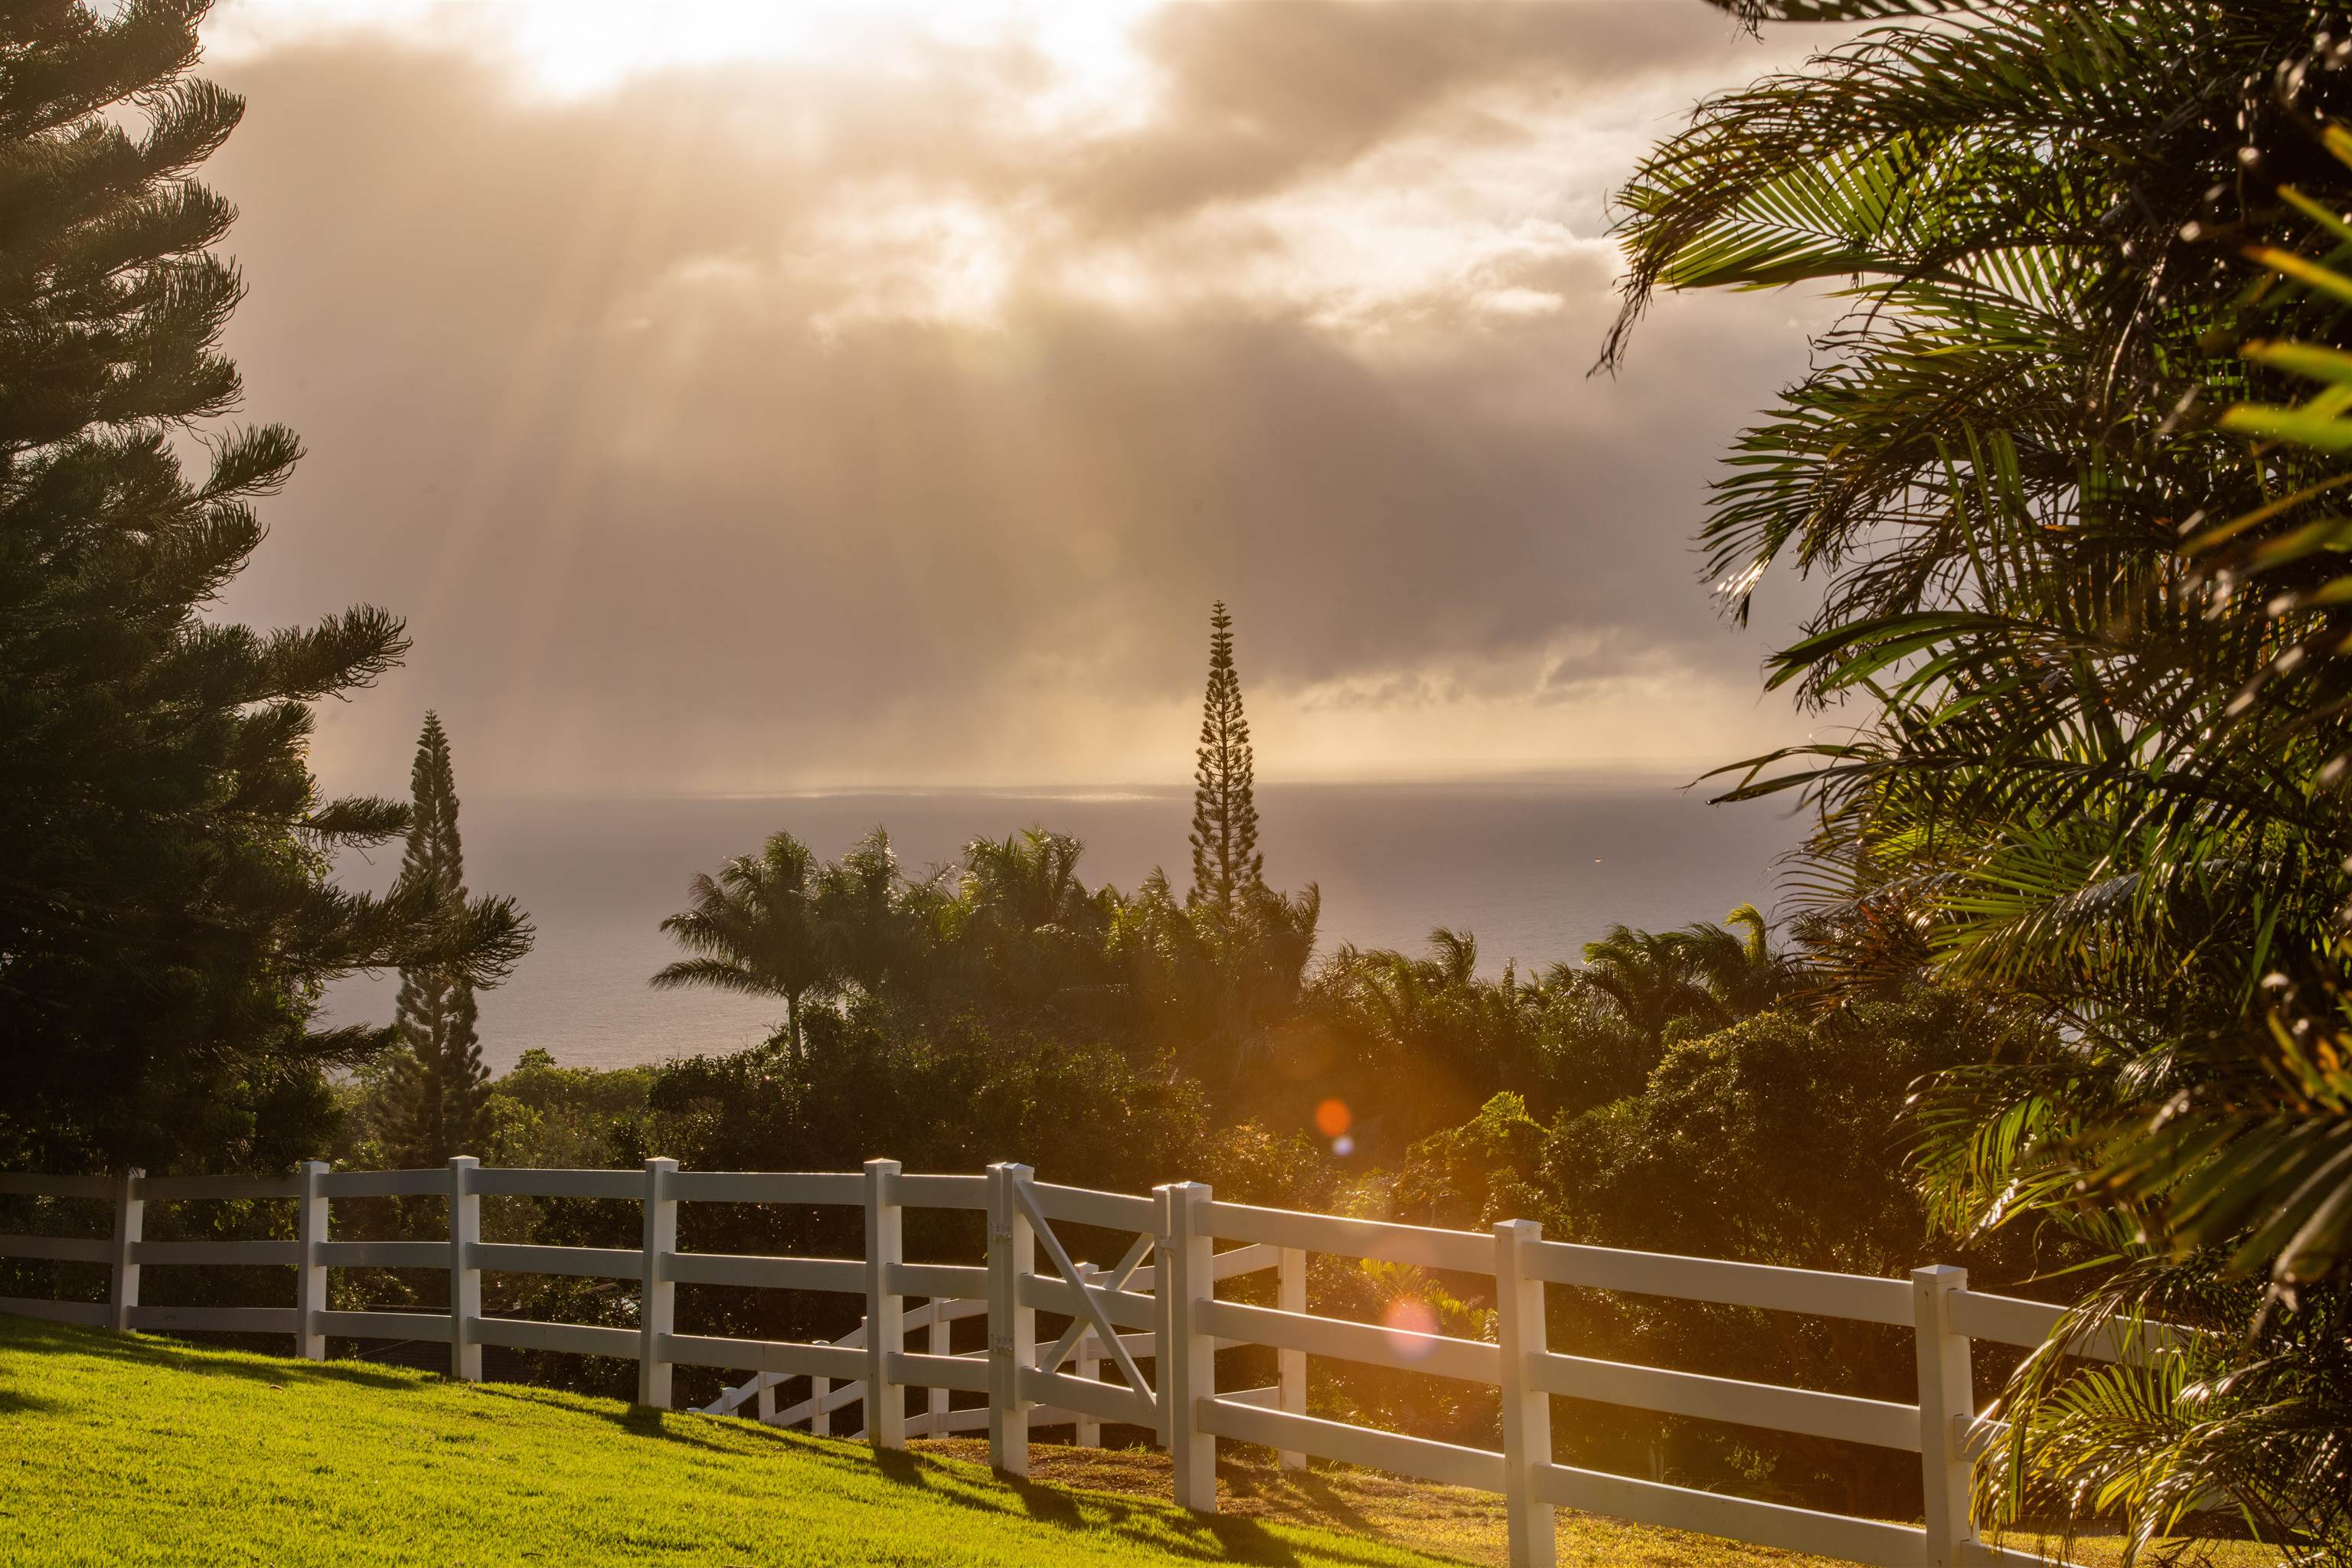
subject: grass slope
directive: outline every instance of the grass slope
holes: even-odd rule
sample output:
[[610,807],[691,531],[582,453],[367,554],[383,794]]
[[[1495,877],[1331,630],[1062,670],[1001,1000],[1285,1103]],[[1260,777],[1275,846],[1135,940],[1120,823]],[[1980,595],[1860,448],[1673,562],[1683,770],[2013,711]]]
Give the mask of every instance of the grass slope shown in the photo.
[[1267,1563],[1308,1568],[1414,1568],[1437,1559],[1297,1524],[1247,1519],[1197,1520],[1163,1503],[1040,1485],[1007,1486],[976,1466],[936,1458],[873,1454],[862,1446],[535,1389],[461,1384],[363,1363],[290,1362],[0,1316],[0,1564],[912,1563],[1062,1568],[1082,1564]]
[[[921,1444],[922,1454],[877,1456],[861,1445],[530,1388],[460,1384],[404,1369],[278,1360],[0,1316],[0,1568],[58,1564],[568,1563],[751,1564],[1281,1564],[1287,1568],[1419,1568],[1504,1562],[1501,1500],[1341,1468],[1297,1477],[1237,1456],[1220,1465],[1221,1515],[1206,1521],[1170,1508],[1165,1455],[1038,1447],[1034,1485],[1009,1486],[984,1469],[985,1445],[960,1439]],[[1830,1568],[1817,1560],[1560,1510],[1562,1568]],[[2184,1560],[2247,1568],[2279,1556],[2239,1542],[2192,1547]],[[2106,1568],[2121,1556],[2116,1541],[2077,1542],[2074,1562]]]
[[[1280,1471],[1267,1451],[1227,1447],[1219,1463],[1220,1510],[1228,1516],[1320,1525],[1490,1568],[1503,1568],[1507,1562],[1505,1504],[1500,1497],[1344,1467],[1317,1468],[1303,1475]],[[1556,1511],[1559,1568],[1850,1568],[1829,1559],[1748,1545],[1563,1509]],[[1033,1480],[1160,1499],[1171,1494],[1170,1463],[1165,1453],[1145,1449],[1107,1450],[1039,1445],[1033,1449]],[[2173,1568],[2278,1568],[2282,1553],[2241,1541],[2173,1542],[2141,1562]],[[2077,1538],[2066,1556],[2082,1568],[2119,1568],[2124,1548],[2119,1537]],[[916,1439],[919,1452],[985,1461],[986,1444],[969,1438]],[[2013,1531],[2002,1543],[2018,1550],[2059,1553],[2063,1542]]]

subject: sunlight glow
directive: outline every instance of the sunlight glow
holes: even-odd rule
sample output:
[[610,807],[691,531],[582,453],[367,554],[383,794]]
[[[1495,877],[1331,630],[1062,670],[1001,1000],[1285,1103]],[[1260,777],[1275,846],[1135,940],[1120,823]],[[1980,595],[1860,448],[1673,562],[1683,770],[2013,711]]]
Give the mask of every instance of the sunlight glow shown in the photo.
[[455,43],[509,56],[541,90],[570,96],[607,89],[637,74],[761,60],[819,60],[876,55],[925,40],[953,47],[1019,47],[1042,56],[1058,79],[1078,80],[1106,98],[1131,85],[1139,67],[1127,39],[1133,22],[1150,7],[1143,0],[667,0],[657,5],[625,0],[226,0],[206,26],[207,47],[226,57],[364,29],[421,43]]
[[822,337],[830,337],[843,327],[870,318],[984,324],[995,317],[1012,280],[1017,258],[1017,244],[996,211],[967,199],[927,200],[915,192],[877,192],[872,198],[844,203],[814,224],[814,237],[839,272],[856,279],[854,292],[840,305],[811,319],[810,326]]
[[1437,1336],[1441,1328],[1434,1312],[1419,1296],[1402,1295],[1390,1301],[1382,1313],[1382,1324],[1391,1347],[1399,1355],[1414,1360],[1424,1358],[1436,1348],[1426,1336]]
[[[1188,778],[1197,689],[1168,607],[1179,595],[1361,593],[1412,625],[1393,658],[1324,616],[1252,671],[1251,710],[1268,779],[1453,778],[1685,760],[1782,743],[1783,718],[1683,632],[1572,587],[1537,589],[1461,563],[1531,551],[1629,507],[1559,492],[1562,471],[1648,442],[1640,372],[1621,389],[1580,381],[1618,265],[1600,193],[1691,88],[1673,70],[1610,91],[1555,91],[1581,67],[1398,66],[1352,21],[1318,44],[1233,9],[1112,0],[219,0],[204,34],[212,60],[257,107],[224,171],[238,196],[297,190],[320,216],[239,229],[262,268],[378,301],[400,332],[344,311],[338,340],[350,384],[333,402],[309,383],[310,314],[245,341],[258,391],[346,424],[320,463],[363,499],[381,493],[379,360],[460,366],[422,399],[445,446],[398,600],[425,647],[498,694],[478,704],[492,734],[528,736],[483,774],[754,792],[952,779],[962,786]],[[807,683],[747,678],[740,703],[678,704],[629,637],[662,647],[767,577],[808,584]],[[1464,542],[1423,592],[1397,587],[1440,528]],[[324,730],[355,769],[405,767],[407,732],[361,760],[331,716]],[[953,646],[967,605],[1004,632],[982,660]],[[612,747],[625,712],[667,737],[661,748]],[[1349,555],[1330,543],[1367,529],[1399,546]],[[874,639],[895,601],[922,633]],[[858,700],[853,650],[887,646]],[[436,264],[369,269],[404,248]]]

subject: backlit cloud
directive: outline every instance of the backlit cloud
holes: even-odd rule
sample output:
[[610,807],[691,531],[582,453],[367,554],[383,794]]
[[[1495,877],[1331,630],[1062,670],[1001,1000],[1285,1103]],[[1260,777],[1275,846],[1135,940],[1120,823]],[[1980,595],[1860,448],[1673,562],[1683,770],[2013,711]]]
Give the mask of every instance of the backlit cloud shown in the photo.
[[1789,298],[1696,300],[1661,313],[1619,381],[1585,378],[1613,300],[1605,193],[1699,92],[1774,63],[1706,5],[1176,6],[1082,26],[864,21],[679,54],[656,65],[531,74],[529,31],[425,6],[333,19],[232,6],[210,70],[250,97],[249,116],[210,176],[245,213],[229,243],[253,289],[233,333],[254,416],[293,423],[311,452],[231,611],[281,621],[369,597],[408,616],[417,649],[382,690],[327,715],[319,763],[336,784],[396,784],[422,708],[443,710],[478,790],[756,789],[849,783],[1181,777],[1187,761],[1208,600],[1234,602],[1265,774],[1430,773],[1631,756],[1715,759],[1790,728],[1754,695],[1758,645],[1715,620],[1687,542],[1723,440],[1800,363]]

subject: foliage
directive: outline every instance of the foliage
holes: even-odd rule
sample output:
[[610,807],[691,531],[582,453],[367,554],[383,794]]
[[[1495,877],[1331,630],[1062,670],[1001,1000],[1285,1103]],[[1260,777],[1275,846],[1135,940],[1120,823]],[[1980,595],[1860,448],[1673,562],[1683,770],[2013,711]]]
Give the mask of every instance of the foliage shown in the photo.
[[1585,945],[1585,965],[1570,978],[1603,1000],[1622,1024],[1640,1037],[1653,1058],[1666,1047],[1677,1029],[1715,1028],[1769,1008],[1793,989],[1798,973],[1794,960],[1771,950],[1768,921],[1752,903],[1730,910],[1724,925],[1704,922],[1676,931],[1651,933],[1614,924],[1601,940]]
[[1642,1093],[1560,1123],[1547,1150],[1549,1184],[1559,1194],[1557,1215],[1575,1237],[1612,1245],[1872,1275],[1906,1272],[1930,1250],[1928,1213],[1905,1178],[1908,1154],[1903,1111],[1915,1083],[1975,1058],[1977,1043],[1992,1025],[1979,1007],[1958,996],[1924,991],[1901,1003],[1868,1003],[1818,1016],[1778,1010],[1678,1043],[1664,1054]]
[[1541,1215],[1550,1206],[1538,1180],[1547,1133],[1543,1124],[1531,1116],[1520,1093],[1499,1091],[1465,1123],[1430,1135],[1413,1145],[1394,1188],[1399,1216],[1419,1223],[1484,1231],[1501,1221]]
[[907,1039],[844,1023],[824,1022],[804,1059],[767,1047],[727,1056],[682,1058],[663,1065],[655,1074],[646,1118],[623,1139],[703,1169],[855,1169],[866,1158],[887,1152],[910,1169],[971,1172],[997,1160],[1024,1161],[1048,1181],[1078,1181],[1131,1192],[1199,1173],[1210,1142],[1207,1114],[1197,1088],[1133,1066],[1120,1052],[1045,1039]]
[[1286,1060],[1310,1102],[1334,1097],[1349,1108],[1348,1135],[1365,1162],[1394,1162],[1415,1141],[1471,1117],[1481,1104],[1508,1086],[1541,1093],[1546,1076],[1545,996],[1521,984],[1513,964],[1496,981],[1478,975],[1475,937],[1441,928],[1433,931],[1428,956],[1417,959],[1394,951],[1341,948],[1316,970],[1307,996],[1313,1028],[1299,1032]]
[[[1821,1016],[1780,1006],[1708,1032],[1689,1014],[1669,1030],[1675,1037],[1636,1093],[1538,1121],[1517,1093],[1498,1093],[1469,1121],[1416,1142],[1393,1184],[1397,1218],[1478,1229],[1507,1217],[1540,1217],[1555,1240],[1887,1277],[1938,1255],[1977,1269],[1978,1283],[2013,1292],[2037,1272],[2080,1254],[2034,1258],[2025,1237],[2002,1235],[1958,1258],[1937,1246],[1927,1204],[1910,1184],[1903,1114],[1914,1085],[1931,1074],[1974,1059],[1990,1021],[1965,999],[1922,990],[1898,1003],[1874,1002]],[[1902,1401],[1916,1397],[1912,1348],[1906,1334],[1875,1326],[1602,1293],[1552,1291],[1553,1346],[1575,1353]],[[1916,1463],[1814,1439],[1647,1416],[1588,1405],[1558,1429],[1573,1461],[1622,1470],[1664,1469],[1685,1484],[1725,1486],[1848,1512],[1899,1515],[1918,1509]]]
[[548,1052],[536,1048],[525,1051],[514,1069],[491,1082],[478,1124],[485,1131],[478,1152],[487,1164],[536,1168],[593,1168],[607,1163],[616,1131],[639,1119],[648,1105],[656,1069],[647,1067],[595,1069],[562,1068]]
[[[2316,951],[2283,950],[2284,967],[2265,977],[2269,1035],[2242,1070],[2176,1109],[2166,1131],[2186,1150],[2153,1160],[2123,1149],[2101,1173],[2113,1189],[2137,1204],[2161,1203],[2182,1246],[2236,1244],[2236,1265],[2268,1264],[2274,1287],[2290,1295],[2346,1268],[2352,1251],[2352,1040],[2347,1040],[2347,966],[2352,964],[2352,906],[2338,907],[2334,931],[2305,938]],[[2322,462],[2326,477],[2311,479],[2284,456],[2336,458],[2351,447],[2345,388],[2352,355],[2319,343],[2253,338],[2241,347],[2247,360],[2319,387],[2294,407],[2242,403],[2221,413],[2220,428],[2255,437],[2252,461],[2280,473],[2262,507],[2194,531],[2183,549],[2219,603],[2261,604],[2275,654],[2237,693],[2208,748],[2262,745],[2272,766],[2300,771],[2326,752],[2310,779],[2336,802],[2352,756],[2352,738],[2339,720],[2347,708],[2352,584],[2337,563],[2352,535],[2335,499],[2352,474]],[[2310,224],[2311,243],[2293,251],[2254,239],[2243,252],[2273,275],[2257,294],[2309,297],[2326,305],[2333,337],[2343,340],[2342,309],[2352,300],[2352,225],[2340,209],[2352,201],[2352,130],[2332,121],[2315,128],[2336,164],[2327,169],[2326,203],[2291,184],[2279,187],[2278,199]],[[2348,55],[2342,40],[2282,75],[2282,93],[2292,105],[2310,70],[2340,71]],[[2175,1186],[2173,1170],[2201,1166]]]
[[[1643,163],[1625,193],[1629,297],[1610,358],[1654,289],[1840,281],[1853,308],[1815,343],[1815,369],[1738,442],[1702,538],[1736,614],[1783,559],[1817,579],[1822,608],[1770,663],[1776,684],[1861,710],[1854,732],[1748,763],[1735,795],[1802,789],[1820,811],[1807,927],[1831,1001],[1927,981],[1979,996],[2017,1026],[1981,1064],[1947,1074],[1925,1117],[1926,1175],[1944,1216],[1975,1237],[2011,1223],[2063,1225],[2120,1268],[2081,1310],[2085,1321],[2168,1311],[2188,1338],[2154,1369],[2070,1381],[2045,1357],[2009,1390],[2015,1443],[2002,1507],[2039,1494],[2160,1532],[2189,1504],[2222,1500],[2277,1540],[2347,1554],[2352,1390],[2330,1361],[2300,1352],[2341,1328],[2344,1280],[2320,1279],[2333,1254],[2294,1247],[2330,1189],[2326,1081],[2263,1016],[2266,975],[2321,999],[2352,836],[2333,785],[2347,713],[2303,646],[2326,613],[2296,598],[2326,572],[2293,552],[2326,534],[2325,463],[2283,445],[2253,452],[2203,409],[2232,400],[2270,405],[2234,423],[2283,435],[2278,390],[2308,353],[2230,353],[2253,309],[2278,337],[2325,332],[2342,307],[2322,286],[2250,291],[2217,234],[2260,247],[2298,211],[2274,192],[2326,178],[2331,161],[2300,122],[2343,108],[2345,83],[2302,63],[2333,9],[2295,4],[1988,0],[1861,31],[1794,73],[1716,98]],[[2084,1404],[2103,1386],[2174,1426],[2164,1439]],[[1747,8],[1835,18],[1906,9],[1830,4]],[[2243,583],[2275,560],[2274,611]],[[2278,1293],[2238,1288],[2246,1273],[2275,1275]]]
[[[508,1073],[487,1080],[475,1123],[476,1140],[458,1152],[474,1153],[488,1164],[533,1168],[596,1168],[612,1163],[614,1139],[621,1129],[642,1120],[657,1068],[645,1065],[605,1069],[562,1067],[546,1050],[532,1047]],[[401,1089],[388,1060],[373,1066],[339,1085],[340,1135],[327,1154],[339,1166],[354,1169],[394,1168]]]
[[1243,1089],[1243,1074],[1295,1016],[1320,904],[1314,889],[1286,897],[1259,884],[1243,890],[1227,919],[1204,903],[1181,903],[1157,871],[1133,895],[1086,883],[1081,841],[1038,826],[1023,833],[970,841],[957,864],[918,878],[901,870],[886,831],[877,828],[836,861],[822,861],[788,833],[772,836],[761,858],[731,860],[717,878],[695,879],[692,908],[664,925],[698,953],[657,973],[656,985],[709,984],[784,1001],[783,1039],[800,1048],[828,1018],[898,1038],[1049,1038],[1114,1047],[1139,1064],[1173,1055],[1231,1110]]
[[[305,628],[261,631],[205,616],[263,538],[255,502],[284,485],[300,452],[288,429],[215,424],[238,403],[239,378],[217,343],[244,287],[232,264],[213,254],[234,214],[194,173],[238,123],[243,101],[194,75],[202,0],[137,0],[117,8],[42,0],[8,8],[0,33],[0,990],[11,1091],[0,1107],[0,1163],[64,1171],[121,1165],[278,1168],[323,1142],[330,1104],[322,1069],[382,1051],[386,1030],[310,1028],[320,984],[345,972],[433,960],[490,979],[520,952],[519,919],[502,901],[478,901],[453,923],[421,896],[359,897],[326,879],[332,849],[383,841],[405,826],[404,809],[382,799],[320,799],[304,763],[314,701],[367,688],[406,647],[398,620],[363,605]],[[209,453],[208,471],[191,479],[180,467],[188,435]]]
[[[1433,930],[1426,957],[1343,946],[1313,973],[1307,993],[1307,1024],[1284,1038],[1275,1066],[1318,1095],[1338,1096],[1350,1107],[1355,1146],[1366,1159],[1397,1162],[1414,1142],[1471,1121],[1500,1093],[1521,1095],[1537,1121],[1602,1105],[1637,1092],[1669,1044],[1770,1007],[1791,991],[1799,972],[1792,959],[1771,949],[1765,921],[1751,905],[1727,917],[1744,935],[1705,922],[1673,931],[1649,932],[1619,925],[1584,948],[1584,964],[1553,963],[1535,981],[1521,978],[1516,960],[1492,979],[1481,974],[1475,936],[1442,927]],[[1277,1100],[1263,1107],[1269,1117],[1284,1114]]]
[[[2210,1505],[2213,1477],[2226,1477],[2236,1510],[2270,1536],[2310,1539],[2333,1561],[2352,1556],[2352,1505],[2343,1434],[2352,1396],[2352,1293],[2345,1288],[2352,1228],[2352,1048],[2346,1008],[2352,907],[2338,905],[2333,930],[2289,929],[2264,978],[2263,1031],[2232,1038],[2227,1050],[2189,1048],[2206,1068],[2154,1117],[2094,1125],[2100,1141],[2090,1176],[2109,1202],[2168,1239],[2169,1254],[2190,1267],[2140,1266],[2095,1303],[2158,1353],[2152,1371],[2105,1369],[2070,1377],[2056,1355],[2040,1354],[2021,1374],[2010,1467],[1993,1478],[1997,1499],[2014,1506],[2087,1489],[2132,1499],[2141,1535]],[[2309,465],[2344,452],[2344,354],[2315,342],[2252,338],[2240,351],[2252,363],[2320,385],[2298,405],[2242,402],[2220,413],[2218,429],[2255,437],[2250,455],[2265,500],[2230,520],[2184,525],[2191,585],[2210,595],[2209,616],[2251,622],[2268,654],[2195,748],[2203,757],[2305,779],[2315,800],[2338,800],[2352,746],[2344,727],[2347,582],[2335,563],[2348,535],[2332,496],[2351,475]],[[2271,275],[2249,293],[2251,323],[2307,301],[2324,306],[2321,321],[2340,342],[2352,235],[2344,216],[2352,133],[2330,121],[2312,128],[2337,166],[2326,169],[2328,204],[2289,184],[2276,189],[2279,204],[2309,223],[2315,242],[2305,250],[2279,248],[2251,225],[2219,231]],[[2341,70],[2348,48],[2320,36],[2311,57],[2279,71],[2281,103],[2301,108],[2312,73]]]
[[[2025,1236],[2004,1234],[1958,1255],[1937,1241],[1927,1205],[1907,1181],[1904,1109],[1913,1087],[1928,1075],[1973,1059],[1989,1020],[1965,999],[1925,992],[1900,1003],[1867,1003],[1818,1016],[1780,1009],[1678,1044],[1666,1052],[1642,1094],[1556,1124],[1544,1146],[1548,1233],[1563,1240],[1895,1278],[1930,1258],[1969,1266],[1974,1284],[2014,1294],[2039,1294],[2029,1280],[2080,1253],[2036,1258]],[[1911,1336],[1874,1325],[1632,1297],[1567,1293],[1553,1305],[1561,1343],[1594,1354],[1746,1378],[1769,1366],[1771,1381],[1906,1403],[1916,1397]],[[1919,1508],[1917,1466],[1909,1457],[1795,1436],[1605,1413],[1576,1428],[1588,1448],[1626,1458],[1654,1439],[1660,1463],[1688,1484],[1727,1485],[1851,1512],[1904,1515]]]

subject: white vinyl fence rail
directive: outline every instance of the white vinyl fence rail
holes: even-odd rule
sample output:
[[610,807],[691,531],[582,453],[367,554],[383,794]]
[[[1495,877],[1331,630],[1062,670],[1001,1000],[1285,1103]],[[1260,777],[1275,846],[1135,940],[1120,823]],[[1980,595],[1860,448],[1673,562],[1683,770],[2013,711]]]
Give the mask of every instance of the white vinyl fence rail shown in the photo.
[[[313,1162],[288,1178],[0,1175],[0,1194],[113,1200],[112,1236],[100,1240],[0,1235],[0,1256],[106,1264],[111,1276],[105,1304],[0,1298],[0,1311],[121,1330],[289,1333],[301,1356],[322,1360],[328,1337],[447,1341],[454,1377],[479,1379],[482,1345],[635,1359],[640,1404],[668,1407],[674,1365],[751,1373],[704,1409],[827,1433],[834,1411],[859,1405],[867,1441],[896,1448],[909,1436],[986,1428],[997,1468],[1025,1476],[1031,1428],[1067,1425],[1087,1444],[1109,1422],[1151,1431],[1172,1456],[1176,1502],[1213,1512],[1215,1445],[1220,1438],[1273,1448],[1294,1468],[1312,1456],[1504,1496],[1513,1568],[1553,1563],[1556,1506],[1887,1568],[1958,1568],[2045,1560],[1981,1541],[1969,1516],[1971,1463],[1999,1429],[1975,1414],[1969,1374],[1973,1340],[2038,1347],[2059,1325],[2062,1308],[1969,1290],[1964,1269],[1934,1267],[1892,1279],[1551,1243],[1528,1220],[1465,1232],[1222,1203],[1201,1183],[1166,1184],[1147,1197],[1042,1184],[1022,1164],[996,1164],[982,1174],[908,1174],[887,1159],[846,1173],[688,1172],[659,1158],[636,1170],[496,1170],[459,1157],[444,1169],[337,1173]],[[1896,1325],[1916,1333],[1917,1403],[1881,1401],[1556,1353],[1546,1342],[1545,1290],[1553,1284]],[[1879,1446],[1920,1455],[1927,1510],[1923,1526],[1843,1516],[1555,1464],[1549,1429],[1552,1395]],[[1307,1415],[1308,1355],[1495,1385],[1502,1396],[1499,1453]],[[1391,1262],[1493,1279],[1499,1342],[1471,1341],[1318,1316],[1307,1308],[1307,1253]],[[744,1256],[677,1251],[677,1205],[694,1202],[861,1207],[865,1215],[863,1258]],[[673,1288],[679,1283],[835,1292],[863,1300],[864,1326],[837,1343],[681,1335],[674,1330]],[[639,1201],[643,1243],[635,1249],[511,1245],[480,1240],[479,1197],[493,1194]],[[483,1315],[483,1270],[636,1281],[638,1328],[576,1325]],[[143,1266],[283,1264],[295,1271],[291,1307],[173,1309],[139,1303]],[[296,1240],[164,1243],[142,1239],[148,1201],[295,1199]],[[326,1307],[331,1268],[446,1268],[450,1312],[343,1311]],[[447,1241],[334,1241],[329,1220],[336,1198],[441,1195],[450,1201]],[[929,1264],[902,1257],[906,1209],[977,1210],[987,1216],[986,1266]],[[1218,1388],[1214,1352],[1243,1344],[1276,1349],[1277,1384],[1247,1391]],[[1131,1234],[1134,1242],[1108,1268],[1072,1260],[1055,1232],[1057,1223]],[[1276,1269],[1277,1307],[1219,1300],[1219,1281]],[[986,1319],[984,1352],[950,1354],[950,1325],[964,1317]],[[1039,1311],[1070,1325],[1041,1348]],[[798,1379],[807,1396],[778,1410],[777,1391]],[[953,1390],[985,1394],[985,1407],[950,1408]],[[2119,1347],[2084,1344],[2073,1352],[2109,1360]],[[925,1390],[922,1413],[908,1416],[907,1390]]]

